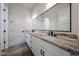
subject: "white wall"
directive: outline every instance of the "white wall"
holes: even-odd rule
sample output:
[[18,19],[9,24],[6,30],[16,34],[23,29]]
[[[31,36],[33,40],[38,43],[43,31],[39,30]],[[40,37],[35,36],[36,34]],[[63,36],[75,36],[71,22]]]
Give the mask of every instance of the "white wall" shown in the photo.
[[[29,30],[31,30],[32,19],[31,18],[31,9],[29,9],[23,6],[15,4],[10,4],[12,5],[9,5],[10,10],[12,10],[12,12],[13,16],[12,14],[13,19],[12,17],[14,23],[13,27],[14,28],[13,31],[12,35],[13,33],[13,38],[12,38],[14,45],[20,44],[26,41],[26,40],[23,33],[22,34],[23,29],[24,31]],[[11,34],[10,33],[10,35],[11,35]]]
[[[0,4],[0,22],[1,20],[1,2]],[[0,45],[1,43],[1,28],[0,30]],[[0,29],[1,27],[1,21],[0,23]],[[0,47],[1,49],[1,44]]]
[[72,23],[72,33],[78,34],[78,4],[77,3],[73,3],[72,6],[72,21],[71,19]]
[[78,17],[77,15],[78,19],[78,27],[77,25],[78,29],[77,32],[78,30],[78,37],[79,35],[79,3],[78,5]]
[[79,37],[79,14],[78,16],[79,12],[79,3],[73,3],[72,6],[72,21],[71,19],[72,23],[72,33],[77,34]]

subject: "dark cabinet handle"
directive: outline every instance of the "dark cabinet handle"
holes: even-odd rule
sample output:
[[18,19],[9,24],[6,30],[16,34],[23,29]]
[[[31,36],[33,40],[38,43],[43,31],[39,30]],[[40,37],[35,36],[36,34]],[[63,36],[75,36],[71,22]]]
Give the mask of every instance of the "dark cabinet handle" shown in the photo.
[[44,52],[41,48],[40,52],[42,56],[45,56],[45,50]]
[[41,56],[43,54],[42,51],[43,53],[42,49],[40,50]]
[[23,30],[22,32],[24,32]]
[[45,52],[43,50],[43,56],[45,56]]
[[7,30],[4,30],[4,34],[6,31]]

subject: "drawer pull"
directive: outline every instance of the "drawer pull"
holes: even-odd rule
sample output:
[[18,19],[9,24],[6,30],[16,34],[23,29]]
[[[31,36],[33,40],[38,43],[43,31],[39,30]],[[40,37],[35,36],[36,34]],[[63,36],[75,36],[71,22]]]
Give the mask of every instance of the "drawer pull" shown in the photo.
[[42,51],[43,53],[42,49],[40,50],[41,56],[43,54]]
[[43,50],[43,56],[45,56],[45,52]]

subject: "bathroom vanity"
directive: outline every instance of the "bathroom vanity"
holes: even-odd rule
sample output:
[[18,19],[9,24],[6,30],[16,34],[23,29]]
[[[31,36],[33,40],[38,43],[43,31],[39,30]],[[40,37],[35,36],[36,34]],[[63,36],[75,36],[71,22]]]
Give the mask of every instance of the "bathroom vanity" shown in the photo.
[[[74,29],[72,28],[73,26],[71,24],[72,21],[71,16],[74,17],[71,15],[73,10],[74,9],[72,4],[71,3],[67,3],[63,4],[64,3],[60,3],[58,4],[57,4],[53,6],[46,11],[42,13],[35,18],[33,19],[32,24],[32,28],[33,26],[32,30],[38,31],[36,32],[38,33],[34,32],[26,32],[28,33],[26,42],[27,42],[28,45],[30,49],[31,49],[35,56],[68,56],[75,55],[79,55],[79,41],[78,39],[62,36],[50,36],[44,33],[37,32],[39,31],[43,31],[46,32],[44,31],[61,32],[70,33],[71,35],[72,31],[71,29]],[[69,36],[68,34],[67,36]]]
[[77,39],[68,38],[64,37],[60,36],[62,37],[54,37],[48,36],[42,33],[35,33],[31,32],[29,33],[28,33],[27,37],[26,41],[27,39],[27,43],[29,47],[35,56],[68,56],[75,55],[79,55],[78,53],[79,51],[79,47],[78,46],[79,44]]

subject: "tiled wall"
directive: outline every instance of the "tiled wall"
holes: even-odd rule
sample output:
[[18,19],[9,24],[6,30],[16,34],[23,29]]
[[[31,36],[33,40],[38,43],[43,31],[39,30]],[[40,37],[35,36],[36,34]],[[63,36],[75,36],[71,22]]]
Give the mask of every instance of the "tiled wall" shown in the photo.
[[[0,22],[1,25],[0,30],[1,28],[1,33],[0,31],[1,35],[0,34],[1,38],[1,40],[0,38],[1,42],[1,49],[8,48],[8,38],[9,40],[8,35],[8,8],[7,4],[1,4],[1,21],[0,19],[1,24]],[[4,41],[6,41],[5,43],[4,45]]]

